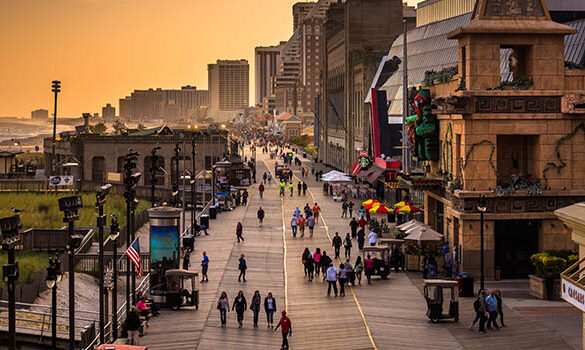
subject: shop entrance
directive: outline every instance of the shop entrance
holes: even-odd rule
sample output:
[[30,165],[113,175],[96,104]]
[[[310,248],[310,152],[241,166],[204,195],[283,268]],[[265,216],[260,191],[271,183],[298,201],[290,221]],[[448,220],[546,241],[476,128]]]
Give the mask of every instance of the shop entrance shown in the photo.
[[499,220],[495,222],[495,263],[496,271],[501,270],[501,278],[524,278],[534,271],[530,261],[530,256],[538,251],[538,228],[539,222],[536,220]]

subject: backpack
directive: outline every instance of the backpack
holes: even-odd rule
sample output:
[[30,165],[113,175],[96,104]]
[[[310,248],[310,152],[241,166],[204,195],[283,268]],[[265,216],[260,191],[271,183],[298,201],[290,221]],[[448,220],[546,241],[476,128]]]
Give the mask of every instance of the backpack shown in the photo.
[[479,312],[480,307],[481,305],[481,301],[480,303],[479,297],[474,301],[473,305],[475,312]]

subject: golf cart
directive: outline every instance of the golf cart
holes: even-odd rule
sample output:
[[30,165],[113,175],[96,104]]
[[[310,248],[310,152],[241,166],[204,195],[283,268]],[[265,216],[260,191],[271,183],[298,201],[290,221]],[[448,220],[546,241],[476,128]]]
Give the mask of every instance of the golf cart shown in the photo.
[[379,276],[383,279],[387,279],[387,278],[390,273],[390,247],[386,246],[365,246],[362,252],[363,256],[361,257],[364,259],[369,255],[373,259],[374,263],[374,273],[371,275]]
[[199,291],[197,287],[198,279],[198,273],[193,271],[180,269],[170,269],[165,272],[166,284],[167,284],[166,299],[166,304],[173,310],[177,310],[182,306],[195,306],[198,310],[199,298]]
[[[456,323],[459,319],[459,310],[456,290],[458,285],[456,281],[450,280],[445,280],[432,279],[428,280],[424,280],[424,293],[428,309],[426,315],[433,323],[437,323],[442,319],[448,319],[453,318]],[[443,306],[446,295],[449,301],[449,308],[447,314],[443,314]]]

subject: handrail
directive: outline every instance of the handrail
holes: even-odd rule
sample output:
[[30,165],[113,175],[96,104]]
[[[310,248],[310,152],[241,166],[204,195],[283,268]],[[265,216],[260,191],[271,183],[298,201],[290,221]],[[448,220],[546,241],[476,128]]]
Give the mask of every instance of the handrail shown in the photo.
[[[208,211],[211,206],[213,203],[213,199],[210,199],[212,200],[208,201],[201,211],[199,211],[195,218],[197,219],[195,220],[199,220],[202,215],[207,211]],[[189,226],[185,228],[185,230],[181,233],[181,237],[190,233],[191,229],[191,224],[189,224]]]
[[[49,309],[53,309],[51,305],[38,304],[34,304],[21,302],[15,302],[16,307],[17,306],[30,307],[37,307]],[[82,310],[76,309],[76,313],[81,312],[81,313],[94,314],[99,315],[99,312],[88,310]],[[69,308],[67,307],[57,307],[57,310],[61,309],[62,310],[69,310]],[[9,301],[5,300],[0,300],[0,304],[3,303],[8,304]]]

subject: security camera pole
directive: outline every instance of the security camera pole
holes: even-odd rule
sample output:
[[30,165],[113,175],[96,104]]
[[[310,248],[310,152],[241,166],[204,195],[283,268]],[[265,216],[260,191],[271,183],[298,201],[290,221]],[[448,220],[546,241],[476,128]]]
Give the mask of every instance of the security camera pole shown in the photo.
[[63,222],[68,223],[68,228],[69,240],[67,245],[69,270],[69,350],[75,350],[75,309],[74,262],[75,249],[78,248],[83,237],[74,233],[74,221],[79,220],[78,209],[83,207],[81,195],[61,198],[59,200],[59,208],[64,214]]
[[20,216],[17,215],[0,219],[0,228],[2,239],[2,250],[7,251],[8,253],[8,263],[3,266],[3,278],[6,283],[8,288],[9,310],[8,318],[9,338],[8,346],[10,350],[16,349],[16,320],[15,297],[15,282],[18,277],[18,264],[15,260],[15,247],[19,241]]

